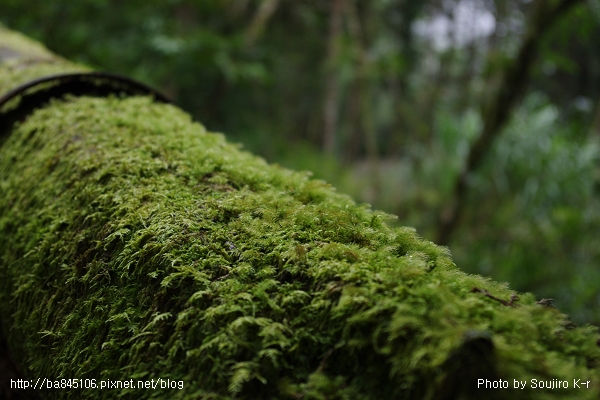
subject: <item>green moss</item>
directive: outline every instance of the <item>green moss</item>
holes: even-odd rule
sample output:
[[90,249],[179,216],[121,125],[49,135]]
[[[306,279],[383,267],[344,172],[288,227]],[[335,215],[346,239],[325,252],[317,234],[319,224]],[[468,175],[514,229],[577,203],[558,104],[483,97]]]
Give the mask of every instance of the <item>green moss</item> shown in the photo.
[[[446,249],[419,238],[411,228],[392,228],[384,222],[390,216],[374,212],[306,175],[273,166],[227,142],[221,135],[209,133],[180,110],[142,98],[84,98],[58,100],[36,112],[15,128],[0,150],[0,316],[14,354],[30,377],[99,379],[182,379],[184,390],[47,390],[47,398],[272,398],[334,399],[441,398],[440,393],[455,391],[473,392],[478,376],[509,380],[549,379],[592,381],[589,389],[499,391],[501,397],[553,399],[558,398],[596,399],[600,393],[600,352],[596,327],[571,328],[567,317],[523,294],[512,307],[470,290],[475,286],[507,301],[513,293],[505,285],[461,272],[453,263]],[[476,345],[490,341],[495,351]]]

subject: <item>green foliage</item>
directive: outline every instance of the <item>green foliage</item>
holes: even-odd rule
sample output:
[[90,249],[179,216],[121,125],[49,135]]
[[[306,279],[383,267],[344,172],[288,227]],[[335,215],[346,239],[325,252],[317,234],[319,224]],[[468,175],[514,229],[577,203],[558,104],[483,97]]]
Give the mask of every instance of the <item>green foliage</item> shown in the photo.
[[[560,124],[558,110],[538,96],[530,96],[522,109],[518,112],[503,138],[498,143],[486,166],[475,179],[472,201],[480,205],[469,212],[467,225],[472,226],[488,212],[490,216],[487,226],[474,230],[463,229],[456,239],[463,242],[469,254],[463,250],[455,252],[457,259],[470,271],[488,274],[499,280],[509,280],[517,288],[527,287],[542,296],[554,297],[560,306],[570,310],[577,320],[600,320],[597,310],[598,298],[597,282],[600,278],[596,266],[600,260],[600,253],[594,236],[600,227],[600,206],[597,187],[598,141],[594,138],[580,138],[579,130]],[[538,253],[546,254],[546,262],[539,262]]]

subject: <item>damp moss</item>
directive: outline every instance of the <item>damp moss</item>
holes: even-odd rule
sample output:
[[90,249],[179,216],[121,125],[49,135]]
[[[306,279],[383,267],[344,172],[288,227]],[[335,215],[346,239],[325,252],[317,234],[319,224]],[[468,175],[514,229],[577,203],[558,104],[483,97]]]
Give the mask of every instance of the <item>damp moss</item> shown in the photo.
[[[222,135],[210,133],[175,106],[154,103],[146,97],[116,98],[66,97],[34,112],[11,132],[0,149],[0,317],[13,354],[30,378],[113,380],[169,379],[183,382],[183,390],[48,390],[40,392],[47,398],[86,398],[327,399],[443,398],[457,393],[478,396],[476,378],[504,379],[512,387],[514,380],[569,381],[570,389],[497,391],[484,396],[550,399],[566,398],[595,399],[600,395],[600,352],[596,327],[575,327],[558,310],[538,303],[532,294],[519,294],[519,300],[507,305],[513,292],[506,285],[460,271],[446,249],[420,238],[412,228],[395,228],[385,223],[389,217],[336,192],[327,183],[272,165],[226,141]],[[573,389],[573,380],[590,381],[589,388]]]

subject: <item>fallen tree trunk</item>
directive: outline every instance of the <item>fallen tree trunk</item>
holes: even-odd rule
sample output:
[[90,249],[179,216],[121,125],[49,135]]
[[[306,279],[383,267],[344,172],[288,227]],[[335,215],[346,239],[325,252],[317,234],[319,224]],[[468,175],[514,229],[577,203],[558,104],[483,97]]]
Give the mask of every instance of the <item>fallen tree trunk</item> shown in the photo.
[[[52,101],[11,126],[0,141],[0,319],[14,359],[42,398],[232,398],[349,399],[568,398],[595,399],[600,393],[600,352],[596,327],[576,327],[546,301],[537,302],[532,294],[513,294],[506,285],[461,272],[453,263],[446,249],[419,238],[411,228],[392,228],[383,221],[388,217],[335,192],[326,183],[266,163],[205,129],[176,107],[143,96],[109,97],[69,96]],[[86,70],[59,59],[19,34],[0,29],[0,94],[19,84],[50,73]],[[552,387],[539,390],[539,381]],[[518,380],[524,389],[513,389]]]

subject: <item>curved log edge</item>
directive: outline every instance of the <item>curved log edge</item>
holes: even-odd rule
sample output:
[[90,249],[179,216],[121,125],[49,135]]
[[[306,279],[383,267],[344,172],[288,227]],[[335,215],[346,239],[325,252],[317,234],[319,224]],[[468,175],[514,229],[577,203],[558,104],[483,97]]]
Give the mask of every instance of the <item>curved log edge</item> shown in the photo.
[[[256,399],[352,399],[565,398],[596,399],[600,394],[600,351],[596,326],[574,327],[566,316],[527,293],[514,293],[505,285],[463,272],[454,265],[447,249],[421,239],[412,228],[395,228],[386,223],[389,216],[356,203],[308,175],[273,166],[227,142],[222,135],[211,134],[176,107],[138,96],[123,98],[71,97],[49,103],[15,126],[0,150],[0,319],[12,353],[27,378],[107,380],[142,382],[159,378],[182,384],[180,389],[50,389],[38,392],[47,399],[171,398]],[[0,92],[48,73],[34,62],[22,64],[13,57],[0,65]],[[505,382],[541,380],[571,382],[571,389],[507,389],[486,391],[477,387],[479,379]],[[0,30],[0,49],[19,49],[17,34]],[[572,381],[591,381],[590,387],[574,392]],[[40,60],[54,57],[34,46]],[[11,46],[4,43],[4,34],[11,36]],[[81,68],[63,63],[65,70]]]
[[151,96],[157,101],[165,103],[173,103],[166,96],[154,89],[144,84],[120,75],[104,72],[91,72],[87,73],[72,73],[53,75],[35,79],[16,87],[0,97],[0,145],[2,137],[7,135],[15,122],[22,121],[34,110],[43,106],[53,99],[59,99],[67,95],[78,96],[88,96],[107,97],[112,95],[117,96]]

